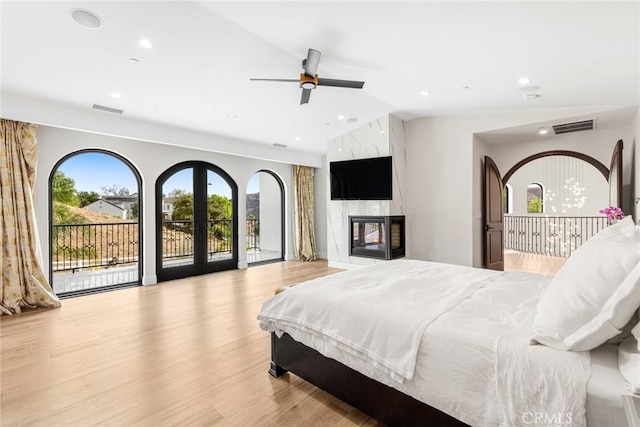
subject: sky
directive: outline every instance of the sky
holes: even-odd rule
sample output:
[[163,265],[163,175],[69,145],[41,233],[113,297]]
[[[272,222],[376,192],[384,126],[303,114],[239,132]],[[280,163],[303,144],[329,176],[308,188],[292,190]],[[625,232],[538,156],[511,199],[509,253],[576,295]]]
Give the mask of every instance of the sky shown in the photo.
[[[112,187],[116,185],[127,188],[131,194],[138,192],[138,186],[134,174],[126,164],[117,158],[108,154],[91,152],[79,154],[68,159],[60,165],[59,170],[75,181],[75,188],[79,191],[94,191],[100,194],[104,194],[100,187]],[[163,186],[163,193],[167,194],[174,189],[183,189],[192,194],[193,189],[191,169],[186,169],[178,172],[168,179]],[[231,198],[231,192],[229,187],[221,177],[210,170],[208,174],[209,194],[218,194]],[[259,192],[259,174],[254,174],[250,179],[247,189],[247,194]]]

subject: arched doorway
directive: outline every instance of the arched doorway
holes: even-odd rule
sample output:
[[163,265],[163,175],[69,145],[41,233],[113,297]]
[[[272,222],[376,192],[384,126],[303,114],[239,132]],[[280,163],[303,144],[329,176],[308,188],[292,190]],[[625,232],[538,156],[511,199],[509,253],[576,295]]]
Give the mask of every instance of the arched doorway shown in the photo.
[[175,165],[160,175],[156,183],[156,212],[157,268],[158,281],[163,281],[237,268],[238,254],[237,186],[233,179],[223,170],[215,165],[199,161],[190,161]]
[[49,178],[50,268],[50,279],[54,292],[61,296],[72,296],[124,287],[140,285],[142,273],[142,247],[142,229],[137,222],[142,213],[141,178],[135,167],[125,158],[115,153],[104,150],[91,149],[71,153],[56,163]]
[[[484,258],[486,267],[500,270],[504,269],[504,260],[505,248],[520,248],[524,252],[540,255],[566,257],[589,238],[607,225],[606,220],[597,216],[598,210],[604,207],[607,199],[620,201],[621,190],[622,148],[622,141],[618,141],[614,149],[610,169],[597,160],[585,154],[571,151],[555,150],[539,153],[528,157],[515,164],[502,179],[496,165],[489,157],[485,157],[484,224],[483,232],[484,240]],[[601,174],[605,178],[603,196],[591,209],[591,218],[583,217],[570,217],[571,209],[584,207],[585,199],[579,195],[585,189],[571,178],[564,182],[553,182],[553,185],[564,185],[564,190],[560,189],[546,193],[542,184],[538,183],[540,207],[537,212],[545,212],[545,215],[531,216],[518,218],[509,216],[509,223],[505,223],[503,195],[504,188],[508,181],[515,187],[515,183],[510,182],[515,173],[535,161],[551,157],[562,157],[569,158],[577,164],[586,163],[593,167],[595,175]],[[526,178],[525,192],[526,198],[522,206],[526,206],[526,214],[531,213],[531,180]],[[551,168],[556,181],[563,172],[561,167],[555,166]],[[556,197],[556,192],[560,194],[556,203],[558,207],[551,203]],[[548,202],[542,210],[542,201],[545,196]],[[491,237],[499,232],[500,237]],[[563,180],[567,177],[565,172]]]
[[247,187],[246,211],[247,215],[247,260],[250,266],[268,262],[275,262],[284,260],[284,232],[285,228],[284,199],[284,186],[281,180],[274,172],[267,170],[259,170],[251,178]]

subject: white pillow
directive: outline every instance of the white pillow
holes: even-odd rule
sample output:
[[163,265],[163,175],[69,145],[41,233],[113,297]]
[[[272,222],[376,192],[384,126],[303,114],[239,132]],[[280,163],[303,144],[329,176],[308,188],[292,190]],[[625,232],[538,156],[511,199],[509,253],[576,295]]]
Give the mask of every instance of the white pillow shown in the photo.
[[584,351],[593,349],[619,333],[640,305],[640,228],[635,227],[631,216],[607,228],[590,239],[575,252],[553,278],[539,302],[534,323],[534,334],[530,343],[538,343],[562,350]]
[[[618,357],[619,369],[624,378],[629,389],[633,393],[640,394],[640,345],[634,336],[630,336],[621,343],[618,348]],[[637,330],[640,326],[640,322],[636,327]]]

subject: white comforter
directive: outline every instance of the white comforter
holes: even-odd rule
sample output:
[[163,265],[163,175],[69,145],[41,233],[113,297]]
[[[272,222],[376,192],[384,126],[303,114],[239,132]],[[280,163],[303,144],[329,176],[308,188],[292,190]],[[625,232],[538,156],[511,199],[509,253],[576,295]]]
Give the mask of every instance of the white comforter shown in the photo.
[[314,280],[292,288],[265,303],[258,318],[263,331],[274,331],[280,336],[288,328],[299,329],[327,340],[330,345],[366,361],[376,368],[382,370],[399,382],[413,377],[419,346],[426,328],[437,318],[504,273],[459,266],[408,260],[401,260],[392,263],[378,264],[366,269],[353,270]]
[[[504,273],[419,261],[397,260],[314,280],[294,287],[266,302],[259,316],[261,327],[270,332],[287,333],[300,342],[380,382],[386,384],[474,426],[565,425],[570,417],[572,426],[584,425],[585,390],[589,375],[588,353],[560,352],[540,346],[532,347],[527,344],[531,332],[527,325],[546,283],[542,276],[526,273]],[[318,327],[313,317],[330,322]]]

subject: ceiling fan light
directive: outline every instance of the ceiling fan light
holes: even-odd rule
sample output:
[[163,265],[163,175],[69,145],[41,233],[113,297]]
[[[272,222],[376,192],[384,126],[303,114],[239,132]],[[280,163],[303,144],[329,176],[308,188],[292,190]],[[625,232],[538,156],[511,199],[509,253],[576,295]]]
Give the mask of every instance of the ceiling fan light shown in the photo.
[[302,88],[305,89],[314,89],[315,87],[315,83],[313,82],[307,81],[309,82],[303,82],[301,85]]

